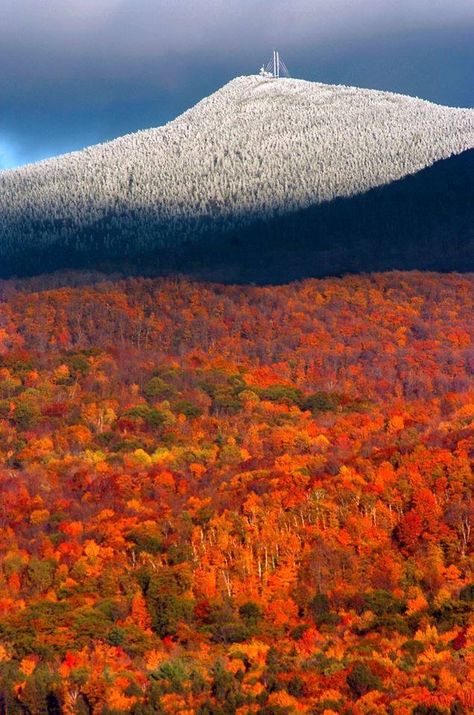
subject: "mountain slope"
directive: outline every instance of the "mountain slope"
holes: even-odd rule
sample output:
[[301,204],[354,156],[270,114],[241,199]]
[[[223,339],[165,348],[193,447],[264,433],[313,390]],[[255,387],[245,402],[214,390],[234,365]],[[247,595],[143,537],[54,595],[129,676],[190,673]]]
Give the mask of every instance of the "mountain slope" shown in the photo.
[[57,268],[62,264],[59,256],[98,254],[115,261],[127,258],[136,262],[145,253],[173,249],[191,242],[203,245],[227,233],[234,234],[255,221],[293,213],[338,197],[349,197],[397,180],[474,146],[474,110],[441,107],[422,100],[384,92],[290,80],[274,80],[251,76],[237,78],[166,126],[136,133],[86,150],[0,174],[0,256],[4,263],[3,275],[21,271],[25,255],[57,254]]
[[[180,271],[201,279],[229,282],[281,283],[304,278],[374,271],[423,269],[433,271],[474,271],[474,149],[437,163],[415,174],[356,196],[340,198],[268,220],[258,220],[229,234],[223,233],[174,252],[164,251],[154,257],[169,270]],[[147,263],[151,265],[154,258],[150,255]]]
[[[344,197],[272,218],[258,218],[233,230],[216,226],[198,240],[173,246],[144,246],[133,256],[130,251],[109,251],[101,239],[102,229],[98,223],[94,239],[78,232],[78,248],[58,244],[52,252],[34,246],[22,255],[20,266],[17,257],[2,259],[0,276],[29,275],[54,271],[59,268],[82,269],[150,276],[183,273],[199,279],[226,282],[282,283],[300,278],[396,269],[419,269],[443,271],[474,272],[474,149],[437,163],[415,174],[352,197]],[[88,249],[81,251],[80,236]]]

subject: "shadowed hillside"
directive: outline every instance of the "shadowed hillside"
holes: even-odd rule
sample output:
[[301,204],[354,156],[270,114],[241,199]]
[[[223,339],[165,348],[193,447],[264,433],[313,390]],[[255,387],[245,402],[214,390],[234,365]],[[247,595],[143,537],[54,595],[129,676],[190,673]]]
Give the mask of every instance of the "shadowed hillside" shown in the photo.
[[[66,241],[46,250],[39,245],[36,250],[18,251],[14,258],[3,260],[0,270],[3,278],[13,275],[34,275],[65,268],[87,269],[92,266],[97,270],[139,275],[162,275],[180,273],[200,278],[229,282],[277,283],[307,277],[396,269],[420,269],[461,272],[474,270],[474,150],[440,162],[416,174],[351,198],[341,198],[269,220],[258,220],[229,233],[218,225],[200,225],[201,240],[146,251],[141,245],[117,240],[112,252],[104,236],[106,224],[97,223],[92,236],[89,229],[76,239],[76,248]],[[155,243],[151,228],[150,244]]]

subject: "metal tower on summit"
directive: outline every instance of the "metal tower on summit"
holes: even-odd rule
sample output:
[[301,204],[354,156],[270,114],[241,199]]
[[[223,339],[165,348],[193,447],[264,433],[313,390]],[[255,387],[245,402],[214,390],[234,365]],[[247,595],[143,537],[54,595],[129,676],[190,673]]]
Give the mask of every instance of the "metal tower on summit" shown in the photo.
[[260,75],[266,77],[271,77],[276,78],[284,77],[289,78],[290,76],[289,72],[284,62],[280,57],[279,51],[274,50],[272,57],[266,65],[263,65],[260,71]]

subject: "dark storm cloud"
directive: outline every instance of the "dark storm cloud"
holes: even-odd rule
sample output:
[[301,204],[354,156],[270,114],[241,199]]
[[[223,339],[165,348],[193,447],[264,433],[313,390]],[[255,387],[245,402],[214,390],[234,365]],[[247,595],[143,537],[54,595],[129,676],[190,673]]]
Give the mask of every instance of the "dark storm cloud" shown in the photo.
[[237,0],[1,0],[0,37],[0,166],[10,166],[76,148],[148,126],[155,126],[169,119],[234,76],[256,72],[274,45],[280,47],[294,76],[381,88],[414,94],[448,104],[473,105],[472,87],[474,3],[470,0]]

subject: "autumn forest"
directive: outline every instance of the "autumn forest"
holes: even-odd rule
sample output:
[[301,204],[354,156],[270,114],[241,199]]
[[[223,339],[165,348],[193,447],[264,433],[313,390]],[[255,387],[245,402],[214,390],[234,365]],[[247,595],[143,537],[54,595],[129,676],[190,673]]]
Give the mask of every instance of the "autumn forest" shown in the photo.
[[467,715],[474,712],[474,501],[473,494],[474,358],[473,344],[474,274],[391,273],[303,281],[281,286],[227,286],[169,278],[91,279],[81,274],[65,276],[68,287],[56,287],[53,278],[0,282],[0,715]]

